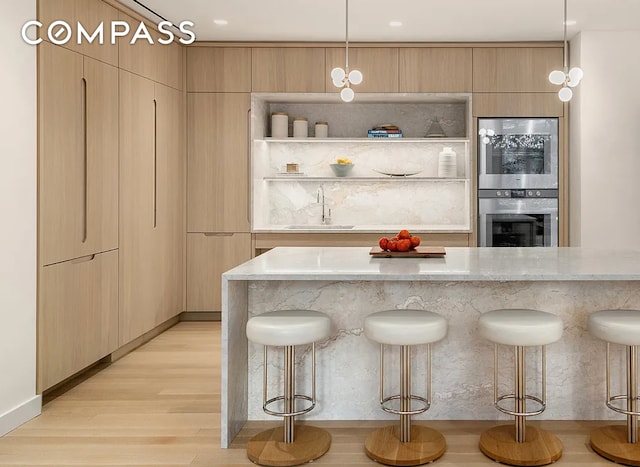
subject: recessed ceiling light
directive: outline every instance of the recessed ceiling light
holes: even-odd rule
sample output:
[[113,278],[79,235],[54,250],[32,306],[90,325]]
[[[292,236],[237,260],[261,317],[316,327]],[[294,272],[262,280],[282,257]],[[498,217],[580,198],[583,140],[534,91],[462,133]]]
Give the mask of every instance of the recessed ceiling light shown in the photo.
[[389,22],[389,26],[394,27],[398,27],[402,26],[402,22],[400,21],[394,20]]
[[214,23],[219,26],[224,26],[228,24],[228,21],[223,19],[214,19]]
[[577,21],[575,20],[568,20],[564,23],[568,26],[572,26],[577,24]]

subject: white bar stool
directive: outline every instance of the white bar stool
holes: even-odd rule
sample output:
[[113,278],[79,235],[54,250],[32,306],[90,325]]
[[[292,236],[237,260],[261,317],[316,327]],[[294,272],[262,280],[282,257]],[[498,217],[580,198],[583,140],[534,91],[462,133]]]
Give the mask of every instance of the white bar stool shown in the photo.
[[[369,434],[365,443],[365,452],[371,459],[384,464],[398,466],[413,466],[430,462],[442,456],[446,449],[445,439],[441,433],[430,428],[411,424],[411,416],[427,411],[431,403],[431,344],[444,338],[447,332],[447,321],[441,316],[432,312],[420,310],[389,310],[372,314],[366,317],[364,323],[364,333],[367,338],[380,343],[380,402],[382,409],[386,412],[400,415],[400,423],[378,429]],[[411,394],[411,350],[409,346],[427,344],[427,398]],[[400,353],[400,395],[384,396],[384,344],[401,346]],[[399,410],[392,408],[386,404],[393,400],[399,400]],[[412,408],[412,401],[418,401],[421,406],[415,409]]]
[[[592,432],[590,442],[592,448],[600,455],[612,461],[628,465],[640,466],[640,445],[638,431],[639,402],[640,396],[638,389],[638,347],[640,343],[640,310],[603,310],[592,313],[588,320],[588,330],[594,336],[606,342],[606,405],[611,409],[627,416],[626,426],[622,425],[612,425],[599,428]],[[627,394],[611,395],[610,343],[618,344],[626,346],[626,374]],[[616,401],[626,401],[626,409],[616,405]]]
[[[281,310],[262,314],[249,319],[246,328],[247,338],[251,341],[264,345],[263,384],[263,410],[271,415],[284,417],[284,429],[276,428],[264,431],[253,437],[247,444],[247,455],[252,462],[267,466],[293,466],[309,462],[318,458],[328,451],[331,443],[331,436],[326,430],[306,425],[294,426],[294,417],[308,413],[316,405],[315,362],[315,342],[329,337],[331,322],[328,316],[320,312],[307,310]],[[277,346],[284,347],[284,394],[267,400],[267,346]],[[295,394],[295,346],[312,344],[312,396]],[[269,405],[282,400],[285,408],[282,412],[271,410]],[[311,403],[306,407],[296,411],[296,400],[303,400]]]
[[[562,444],[555,435],[544,430],[533,427],[526,428],[526,417],[542,414],[546,407],[546,345],[559,340],[562,334],[562,320],[553,314],[536,310],[522,309],[501,309],[487,312],[481,315],[478,325],[480,335],[494,344],[494,405],[500,412],[515,416],[515,429],[510,425],[503,425],[492,428],[482,433],[479,444],[480,450],[488,457],[496,461],[517,466],[537,466],[549,464],[560,458],[562,454]],[[513,393],[498,396],[498,344],[514,346],[515,386]],[[542,371],[541,398],[526,394],[526,348],[530,346],[541,346]],[[509,410],[500,403],[508,399],[514,399],[514,408]],[[538,406],[537,410],[527,410],[527,401],[534,401]]]

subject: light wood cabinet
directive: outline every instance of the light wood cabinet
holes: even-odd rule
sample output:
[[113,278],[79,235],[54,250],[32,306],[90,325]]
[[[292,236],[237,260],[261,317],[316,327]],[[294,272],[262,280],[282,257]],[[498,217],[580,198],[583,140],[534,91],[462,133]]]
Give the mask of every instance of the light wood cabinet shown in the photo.
[[551,84],[548,79],[549,73],[555,69],[561,70],[563,62],[562,48],[558,47],[497,47],[493,48],[473,48],[473,92],[557,92],[558,86]]
[[524,116],[529,117],[559,117],[563,116],[564,110],[564,105],[559,99],[556,93],[473,93],[473,115],[483,117],[520,117]]
[[475,64],[472,60],[472,49],[455,47],[429,47],[419,48],[399,48],[399,92],[472,92],[472,70]]
[[[184,52],[183,47],[174,42],[168,45],[162,44],[156,40],[160,37],[166,40],[166,36],[161,36],[154,26],[148,25],[148,30],[155,44],[150,44],[147,40],[141,39],[132,44],[127,40],[118,41],[119,59],[119,68],[123,69],[177,89],[183,89]],[[130,26],[133,34],[138,27],[140,22],[123,13],[120,13],[120,21],[126,21]]]
[[[363,83],[353,86],[354,92],[398,92],[398,48],[349,48],[349,70],[357,69],[363,73]],[[339,89],[334,86],[330,75],[332,69],[336,67],[345,68],[345,48],[326,48],[325,88],[327,92],[339,92]]]
[[252,91],[257,92],[325,92],[325,48],[285,48],[252,48]]
[[118,251],[115,250],[44,267],[40,270],[38,327],[38,392],[42,392],[95,362],[115,350],[118,342]]
[[221,47],[187,47],[186,53],[187,92],[251,92],[251,48]]
[[219,234],[188,233],[187,238],[187,311],[221,311],[221,275],[226,271],[252,258],[251,251],[251,233]]
[[[38,19],[43,25],[39,30],[42,40],[49,40],[47,30],[52,22],[60,20],[65,21],[72,29],[72,36],[62,47],[72,50],[110,64],[116,66],[118,65],[118,46],[110,43],[110,30],[111,22],[118,19],[118,10],[101,1],[77,0],[38,0]],[[103,31],[102,44],[98,43],[101,40],[97,37],[90,43],[83,37],[81,44],[77,44],[77,23],[81,23],[87,33],[91,36],[101,23],[103,23]],[[59,30],[55,29],[54,34]],[[66,37],[66,33],[62,37]],[[123,38],[125,42],[129,43]]]
[[184,241],[183,205],[184,201],[183,145],[180,133],[184,127],[181,113],[179,92],[165,88],[148,79],[120,70],[120,190],[122,202],[120,208],[120,303],[119,344],[124,345],[182,311],[182,272]]
[[118,247],[118,73],[116,68],[58,46],[43,42],[39,47],[39,190],[40,264],[46,265]]
[[187,223],[189,232],[246,232],[250,231],[249,214],[249,187],[248,126],[250,102],[250,94],[240,93],[188,93],[188,180]]

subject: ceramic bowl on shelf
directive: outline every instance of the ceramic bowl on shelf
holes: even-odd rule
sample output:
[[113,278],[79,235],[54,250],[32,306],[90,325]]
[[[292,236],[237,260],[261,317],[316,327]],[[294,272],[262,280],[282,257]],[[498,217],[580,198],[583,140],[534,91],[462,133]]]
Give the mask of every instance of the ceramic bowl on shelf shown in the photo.
[[349,175],[349,174],[352,170],[354,166],[354,164],[340,164],[334,163],[336,164],[330,164],[330,166],[336,177],[344,177]]

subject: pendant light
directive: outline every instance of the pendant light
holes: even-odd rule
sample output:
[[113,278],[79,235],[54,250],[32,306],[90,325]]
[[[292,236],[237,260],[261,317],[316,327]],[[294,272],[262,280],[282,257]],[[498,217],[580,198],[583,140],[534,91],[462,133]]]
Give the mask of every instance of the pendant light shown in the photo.
[[350,85],[359,85],[363,80],[363,76],[361,72],[357,70],[349,70],[349,66],[348,43],[349,45],[348,26],[349,0],[345,0],[346,6],[346,13],[345,17],[346,31],[345,35],[346,43],[346,48],[345,52],[346,60],[346,65],[344,69],[337,67],[331,71],[331,76],[334,86],[339,88],[343,88],[340,93],[341,99],[345,102],[351,102],[356,95]]
[[562,102],[566,102],[570,101],[573,95],[572,88],[579,84],[583,77],[583,72],[581,68],[575,67],[569,69],[568,60],[567,31],[567,0],[564,0],[564,18],[563,41],[564,45],[563,54],[563,70],[554,70],[549,75],[549,81],[553,84],[562,85],[562,87],[558,93],[559,98]]

